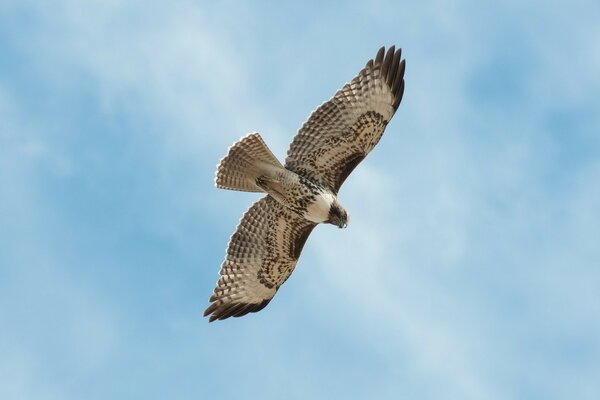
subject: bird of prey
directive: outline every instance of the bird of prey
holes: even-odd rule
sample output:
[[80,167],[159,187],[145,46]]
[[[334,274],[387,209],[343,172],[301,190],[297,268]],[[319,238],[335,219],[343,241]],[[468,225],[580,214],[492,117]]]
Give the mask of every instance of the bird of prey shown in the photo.
[[225,259],[221,266],[219,279],[204,316],[210,315],[209,322],[259,311],[265,307],[294,270],[306,240],[317,224],[326,223],[345,228],[348,223],[348,214],[338,201],[337,194],[345,179],[378,143],[387,125],[400,104],[404,90],[405,60],[401,59],[401,51],[393,46],[386,51],[383,46],[358,74],[329,100],[318,107],[301,127],[290,145],[284,165],[279,162],[257,132],[249,134],[232,145],[217,167],[215,182],[218,188],[242,191],[267,193],[247,210],[229,241]]

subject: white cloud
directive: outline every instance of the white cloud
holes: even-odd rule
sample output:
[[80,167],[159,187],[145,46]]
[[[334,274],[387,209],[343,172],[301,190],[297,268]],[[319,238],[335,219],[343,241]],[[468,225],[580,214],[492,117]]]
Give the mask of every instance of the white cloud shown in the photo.
[[52,357],[60,357],[59,365],[68,365],[79,371],[100,369],[113,356],[119,341],[114,305],[73,270],[85,273],[89,260],[74,265],[72,243],[65,243],[68,228],[52,206],[48,205],[39,181],[41,176],[63,177],[70,174],[70,161],[40,127],[24,118],[20,109],[4,87],[0,85],[0,175],[0,249],[0,264],[2,268],[2,279],[0,283],[0,302],[4,305],[0,310],[2,325],[0,329],[0,397],[26,399],[35,398],[52,399],[67,398],[64,384],[47,378],[61,374],[60,367],[48,372],[49,365],[53,363]]
[[[231,25],[222,23],[245,12],[247,20],[252,20],[252,10],[244,7],[224,8],[215,7],[207,8],[190,1],[179,2],[170,6],[137,2],[91,2],[62,1],[51,5],[35,4],[34,9],[40,23],[27,38],[20,39],[23,49],[38,61],[44,59],[52,61],[36,65],[40,73],[58,86],[91,84],[91,90],[100,96],[106,117],[150,118],[149,122],[158,128],[144,134],[152,135],[159,131],[159,138],[169,150],[181,157],[189,152],[203,154],[205,147],[217,142],[220,147],[255,128],[248,122],[258,120],[262,129],[277,127],[277,123],[264,112],[253,94],[253,87],[248,81],[248,65],[258,60],[246,52],[233,39]],[[269,135],[276,135],[278,129],[270,129]]]
[[[407,77],[410,82],[401,108],[380,144],[388,149],[379,149],[361,165],[345,185],[339,197],[352,218],[347,233],[321,227],[309,242],[302,265],[316,264],[307,291],[315,296],[310,305],[320,314],[324,324],[349,320],[379,353],[389,355],[390,370],[398,364],[441,384],[439,393],[434,390],[431,398],[506,398],[516,394],[502,382],[511,381],[519,385],[540,385],[527,373],[556,356],[553,349],[527,349],[528,344],[541,334],[558,343],[564,329],[592,344],[584,329],[596,332],[599,325],[587,323],[598,307],[589,294],[599,292],[597,273],[590,269],[599,254],[595,238],[598,234],[597,171],[595,165],[565,166],[582,178],[572,196],[559,193],[544,175],[552,162],[557,139],[540,130],[540,125],[553,110],[581,105],[593,98],[592,89],[598,82],[587,66],[592,54],[589,41],[573,44],[571,35],[553,43],[570,50],[578,61],[574,67],[582,73],[552,86],[552,96],[547,96],[548,84],[560,79],[562,63],[553,62],[557,55],[538,36],[521,38],[534,50],[535,62],[541,66],[531,82],[525,82],[523,97],[512,100],[523,107],[501,110],[502,116],[475,103],[465,91],[470,73],[480,67],[482,38],[473,36],[466,18],[456,14],[452,34],[465,40],[461,45],[463,56],[449,58],[442,66],[426,56],[426,66],[408,62]],[[569,383],[561,381],[561,369],[548,366],[542,371],[553,389],[562,392]],[[538,360],[520,365],[528,353]],[[580,371],[586,375],[598,368],[587,366]],[[582,28],[573,35],[588,35]],[[589,387],[580,390],[582,396],[589,392]],[[502,34],[493,29],[487,35]],[[545,332],[534,324],[543,324]]]
[[[383,13],[378,7],[360,6],[360,15],[379,21],[394,40],[403,40],[408,63],[406,96],[378,149],[350,176],[339,197],[351,216],[348,231],[319,227],[310,238],[297,272],[275,300],[313,311],[320,329],[343,330],[335,333],[380,359],[388,386],[379,386],[381,396],[397,397],[399,382],[410,382],[432,398],[503,398],[516,396],[514,387],[549,387],[561,393],[569,386],[583,397],[594,390],[594,362],[560,363],[561,337],[567,344],[582,343],[597,357],[598,278],[592,264],[598,257],[598,184],[600,168],[592,163],[563,166],[571,178],[567,190],[559,192],[551,175],[555,152],[563,142],[545,132],[544,121],[557,109],[583,107],[595,99],[598,30],[591,28],[592,12],[580,23],[549,31],[552,41],[534,30],[544,28],[526,13],[510,12],[510,30],[501,19],[489,21],[493,12],[466,13],[467,2],[451,7],[437,2],[400,13]],[[252,8],[208,7],[185,1],[168,7],[141,3],[64,1],[50,5],[32,4],[40,25],[18,40],[47,84],[65,91],[90,85],[107,118],[123,117],[142,128],[132,133],[135,144],[159,143],[152,165],[165,163],[167,181],[183,160],[214,164],[232,141],[248,131],[258,128],[281,156],[293,132],[285,132],[288,116],[275,115],[256,93],[271,89],[276,100],[283,95],[252,75],[263,64],[241,38],[266,19]],[[42,298],[42,310],[61,309],[58,319],[66,338],[49,340],[59,348],[74,348],[68,367],[99,369],[114,362],[115,353],[125,351],[121,325],[128,322],[104,290],[64,271],[78,271],[55,245],[65,222],[49,210],[35,182],[36,168],[48,168],[57,175],[73,173],[74,154],[51,135],[39,121],[28,122],[27,113],[7,91],[0,91],[1,186],[11,194],[0,198],[0,208],[12,210],[2,221],[10,247],[4,254],[23,265],[49,264],[36,279],[33,292],[49,285],[62,294]],[[189,365],[200,362],[210,371],[228,368],[226,362],[238,362],[248,374],[264,364],[272,396],[288,387],[290,362],[285,351],[293,315],[280,311],[281,324],[274,327],[251,325],[264,316],[203,330],[187,315],[164,319],[182,323],[186,345],[172,347]],[[174,208],[150,223],[170,241],[186,234],[181,226],[191,215],[205,222],[216,216],[203,214],[202,203],[213,211],[249,202],[250,196],[224,192],[205,200],[205,193],[166,184],[165,197]],[[515,43],[524,62],[535,62],[522,79],[519,95],[503,103],[483,105],[470,91],[474,76],[483,76],[510,55],[498,53],[498,44],[513,38],[516,27],[523,43]],[[24,350],[36,338],[18,343],[0,367],[7,371],[4,396],[36,397],[42,355]],[[312,92],[309,70],[321,65],[299,58],[292,67],[288,58],[265,67],[299,75],[299,84],[273,82],[288,90],[303,87]],[[324,343],[307,338],[305,356],[294,371],[313,370]],[[317,383],[292,381],[289,385],[311,397],[320,393],[318,385],[340,377],[333,373]],[[180,366],[170,353],[151,353],[174,370]],[[18,271],[21,284],[4,296],[32,291]],[[47,397],[64,397],[59,383],[45,392]],[[239,377],[242,388],[253,388],[252,374]],[[315,17],[316,22],[329,29],[332,20]],[[303,44],[331,48],[330,40]],[[553,10],[535,17],[556,21]],[[301,300],[282,294],[295,289]],[[572,388],[577,376],[588,383]],[[304,42],[300,35],[294,35],[291,44]],[[343,61],[360,67],[359,59]],[[150,375],[164,372],[154,365]],[[349,40],[344,46],[364,46]],[[240,215],[227,216],[233,224]]]

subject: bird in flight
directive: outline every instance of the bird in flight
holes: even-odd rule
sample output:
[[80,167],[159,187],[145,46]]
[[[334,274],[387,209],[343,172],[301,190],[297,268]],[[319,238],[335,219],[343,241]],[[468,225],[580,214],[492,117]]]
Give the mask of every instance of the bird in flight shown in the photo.
[[241,191],[267,193],[246,211],[230,240],[213,295],[209,299],[210,304],[203,314],[211,321],[241,316],[262,310],[270,301],[295,268],[306,240],[317,224],[326,223],[345,228],[349,221],[347,212],[339,203],[337,193],[347,177],[378,143],[387,125],[400,104],[404,90],[405,60],[401,59],[401,51],[393,46],[386,51],[383,46],[358,74],[329,100],[318,107],[301,127],[290,145],[284,165],[279,162],[257,132],[249,134],[233,144],[218,165],[215,178],[217,188]]

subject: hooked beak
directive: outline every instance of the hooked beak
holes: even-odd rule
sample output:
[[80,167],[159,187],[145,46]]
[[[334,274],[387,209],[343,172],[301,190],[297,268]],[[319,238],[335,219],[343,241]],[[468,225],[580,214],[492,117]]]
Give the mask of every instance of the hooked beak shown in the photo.
[[346,228],[348,224],[347,221],[347,219],[343,218],[342,217],[339,221],[338,226],[341,230],[341,228]]

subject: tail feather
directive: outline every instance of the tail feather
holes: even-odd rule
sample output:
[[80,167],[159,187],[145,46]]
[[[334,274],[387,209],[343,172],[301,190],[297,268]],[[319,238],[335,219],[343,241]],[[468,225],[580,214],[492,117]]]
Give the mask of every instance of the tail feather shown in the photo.
[[218,188],[233,190],[253,192],[264,192],[256,183],[257,178],[264,175],[269,175],[275,169],[284,169],[281,164],[269,149],[259,134],[255,132],[247,135],[235,143],[229,148],[228,153],[220,162],[217,168],[215,183]]

